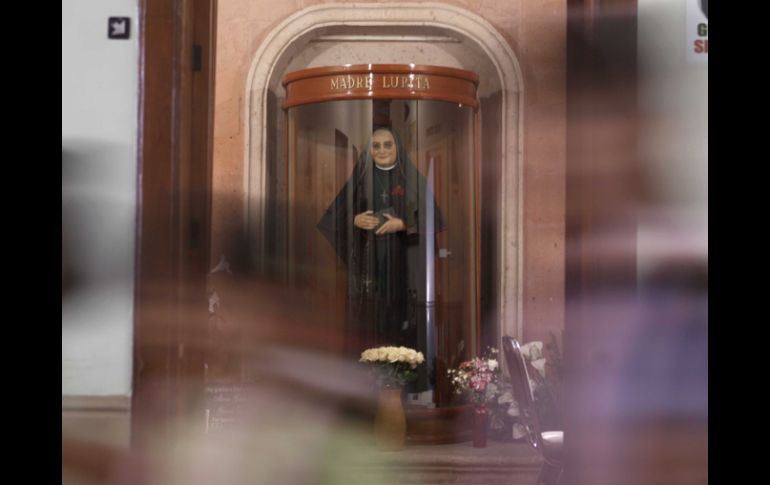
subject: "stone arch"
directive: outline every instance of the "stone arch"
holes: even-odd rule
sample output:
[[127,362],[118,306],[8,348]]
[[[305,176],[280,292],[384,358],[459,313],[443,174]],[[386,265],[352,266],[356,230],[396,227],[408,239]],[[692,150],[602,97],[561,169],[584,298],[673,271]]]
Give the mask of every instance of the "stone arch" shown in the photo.
[[268,98],[280,91],[280,80],[289,61],[308,40],[330,28],[339,27],[354,29],[392,28],[407,27],[418,34],[435,29],[451,32],[478,48],[491,68],[490,85],[479,89],[499,94],[499,109],[493,121],[499,128],[499,136],[494,139],[496,159],[488,163],[499,163],[499,192],[495,204],[501,229],[496,235],[496,262],[499,272],[496,276],[495,315],[499,333],[520,337],[522,333],[522,193],[522,146],[523,82],[519,63],[509,44],[491,24],[471,11],[440,3],[333,3],[309,7],[291,15],[269,33],[254,55],[247,78],[244,110],[245,144],[244,159],[246,166],[244,181],[246,228],[259,241],[262,230],[253,222],[263,220],[268,150],[268,131],[270,110],[281,110],[275,103],[268,103]]

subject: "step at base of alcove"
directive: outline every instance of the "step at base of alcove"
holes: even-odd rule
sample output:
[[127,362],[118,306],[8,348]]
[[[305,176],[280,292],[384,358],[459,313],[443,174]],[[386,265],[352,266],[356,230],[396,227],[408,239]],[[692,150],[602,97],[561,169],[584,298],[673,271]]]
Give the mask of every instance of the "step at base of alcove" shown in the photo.
[[473,412],[473,407],[468,405],[437,408],[430,408],[405,406],[405,413],[407,422],[406,441],[408,445],[427,445],[452,444],[466,442],[471,440],[471,436]]
[[474,448],[470,442],[457,444],[435,445],[408,445],[404,450],[393,452],[380,452],[377,464],[360,464],[356,469],[357,476],[372,476],[372,483],[428,485],[455,484],[480,485],[530,485],[535,482],[542,463],[540,456],[526,443],[503,443],[490,441],[486,448]]

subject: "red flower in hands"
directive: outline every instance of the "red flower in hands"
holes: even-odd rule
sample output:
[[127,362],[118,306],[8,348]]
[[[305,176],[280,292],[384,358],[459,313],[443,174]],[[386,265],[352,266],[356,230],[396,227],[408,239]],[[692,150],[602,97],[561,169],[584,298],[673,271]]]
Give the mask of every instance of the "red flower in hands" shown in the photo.
[[403,196],[405,195],[405,191],[401,185],[400,184],[393,188],[391,195]]

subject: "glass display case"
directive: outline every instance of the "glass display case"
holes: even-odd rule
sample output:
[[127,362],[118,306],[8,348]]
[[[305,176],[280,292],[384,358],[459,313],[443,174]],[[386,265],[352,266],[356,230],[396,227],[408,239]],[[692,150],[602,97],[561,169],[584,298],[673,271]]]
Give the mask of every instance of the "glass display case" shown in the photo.
[[286,161],[271,176],[269,229],[272,270],[291,286],[316,313],[326,316],[330,326],[344,335],[339,351],[356,359],[364,349],[381,345],[401,345],[419,350],[427,357],[416,380],[407,388],[406,404],[410,442],[459,442],[468,427],[452,425],[465,418],[467,409],[452,392],[446,370],[479,353],[479,166],[477,76],[472,72],[442,67],[406,65],[349,65],[298,71],[285,75]]

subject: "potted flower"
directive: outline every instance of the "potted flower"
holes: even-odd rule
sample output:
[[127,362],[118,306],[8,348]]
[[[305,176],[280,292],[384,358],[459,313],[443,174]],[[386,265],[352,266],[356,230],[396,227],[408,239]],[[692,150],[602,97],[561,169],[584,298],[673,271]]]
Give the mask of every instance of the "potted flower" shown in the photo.
[[380,448],[386,450],[398,450],[404,447],[406,433],[406,419],[401,399],[403,387],[417,377],[416,367],[424,362],[424,357],[422,353],[410,348],[389,346],[366,349],[361,355],[360,362],[371,365],[380,393],[375,420],[375,435]]
[[493,401],[499,393],[499,379],[500,373],[499,364],[496,356],[498,352],[497,349],[488,349],[485,355],[460,363],[457,368],[448,370],[448,375],[455,391],[458,394],[465,394],[469,396],[474,405],[473,432],[473,447],[486,447],[487,430],[489,419],[489,412],[486,405]]
[[361,355],[360,362],[371,364],[374,372],[375,377],[380,388],[401,388],[410,382],[417,378],[416,367],[425,361],[422,353],[405,347],[384,346],[365,350]]

